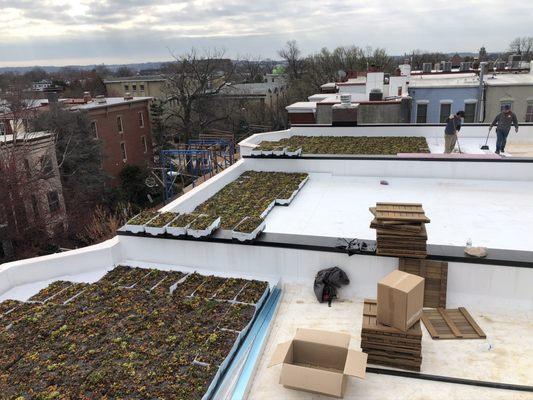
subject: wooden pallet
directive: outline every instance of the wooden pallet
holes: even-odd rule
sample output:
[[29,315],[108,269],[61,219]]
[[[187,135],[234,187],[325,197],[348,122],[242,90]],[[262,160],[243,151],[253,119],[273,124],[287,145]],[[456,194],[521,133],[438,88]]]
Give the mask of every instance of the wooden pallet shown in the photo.
[[370,210],[375,216],[379,223],[386,221],[393,221],[402,222],[406,221],[410,222],[429,223],[430,221],[425,215],[424,211],[421,204],[407,203],[377,203],[375,208]]
[[404,332],[396,328],[380,324],[377,320],[377,301],[373,299],[364,299],[362,333],[375,333],[383,335],[387,335],[392,337],[409,338],[417,338],[421,341],[422,333],[419,321],[406,332]]
[[464,307],[460,307],[457,309],[446,309],[440,308],[427,310],[423,310],[422,320],[432,338],[435,339],[485,339],[486,335]]
[[386,366],[396,368],[410,370],[420,372],[420,364],[400,361],[391,360],[387,358],[372,355],[368,355],[367,364],[373,364]]
[[424,288],[424,307],[433,308],[446,308],[446,302],[448,266],[447,262],[423,260],[407,258],[400,258],[399,266],[399,270],[405,272],[423,277],[425,279]]

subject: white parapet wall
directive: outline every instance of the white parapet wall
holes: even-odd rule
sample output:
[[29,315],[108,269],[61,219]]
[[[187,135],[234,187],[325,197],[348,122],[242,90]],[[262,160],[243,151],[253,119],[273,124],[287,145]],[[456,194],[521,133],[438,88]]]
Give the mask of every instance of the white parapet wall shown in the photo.
[[[186,267],[218,271],[222,274],[239,274],[265,276],[275,278],[281,278],[282,282],[303,283],[311,287],[316,273],[323,268],[338,266],[345,270],[350,279],[350,285],[343,289],[343,296],[350,299],[375,298],[378,281],[398,266],[398,258],[356,255],[350,256],[340,253],[255,245],[232,244],[168,239],[147,238],[124,236],[120,238],[125,258],[143,263],[178,264]],[[449,266],[448,287],[448,307],[464,306],[473,307],[482,303],[484,307],[503,309],[510,307],[525,309],[533,309],[533,292],[530,287],[533,280],[533,269],[513,267],[450,262]]]
[[74,250],[38,257],[2,264],[0,266],[0,295],[14,287],[36,282],[49,280],[54,278],[80,274],[101,269],[108,269],[119,262],[122,258],[119,236],[118,236],[102,243]]

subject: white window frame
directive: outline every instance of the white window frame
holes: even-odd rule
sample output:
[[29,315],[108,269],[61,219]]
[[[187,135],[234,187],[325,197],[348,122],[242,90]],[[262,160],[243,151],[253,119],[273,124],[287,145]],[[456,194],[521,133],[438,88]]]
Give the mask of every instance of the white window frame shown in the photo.
[[439,101],[439,123],[441,123],[443,122],[440,122],[441,118],[441,108],[442,104],[449,104],[450,106],[450,113],[446,118],[450,116],[452,114],[453,110],[453,100],[449,99],[443,99]]
[[126,143],[123,141],[120,142],[120,147],[122,159],[125,164],[127,161],[127,154]]
[[146,127],[145,126],[144,119],[144,113],[141,111],[139,111],[138,114],[139,117],[140,115],[140,123],[139,127],[142,128]]
[[476,123],[476,117],[478,113],[478,100],[476,99],[465,99],[464,102],[464,109],[466,112],[466,105],[474,104],[475,108],[474,109],[474,114],[473,121],[471,122],[464,122],[467,123]]
[[[527,122],[533,122],[533,98],[527,98],[526,101],[526,111],[524,121]],[[528,109],[531,105],[532,109],[532,113],[530,114],[530,118],[528,121]]]
[[145,153],[145,155],[148,151],[148,149],[146,137],[147,136],[143,135],[141,137],[141,141],[143,145],[143,150],[144,148],[143,153]]
[[118,131],[119,134],[125,133],[124,132],[123,120],[122,115],[117,115],[116,119],[117,125],[117,129],[118,127],[118,122],[120,119],[120,129]]
[[427,123],[427,114],[429,107],[429,100],[418,100],[416,101],[415,116],[415,123],[418,123],[418,106],[421,105],[426,105],[426,122],[424,123]]

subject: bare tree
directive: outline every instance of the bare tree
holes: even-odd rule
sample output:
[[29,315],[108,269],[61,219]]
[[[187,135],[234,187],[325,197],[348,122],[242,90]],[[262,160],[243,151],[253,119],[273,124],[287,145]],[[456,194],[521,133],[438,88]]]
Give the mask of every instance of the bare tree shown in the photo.
[[303,71],[304,64],[304,60],[301,56],[301,52],[295,40],[292,40],[287,42],[285,47],[278,51],[279,56],[283,58],[287,64],[287,71],[291,79],[298,79]]
[[239,58],[238,67],[238,74],[244,82],[262,82],[264,74],[267,72],[263,61],[260,56],[255,56],[247,55]]
[[165,121],[167,126],[174,130],[177,142],[184,142],[204,131],[217,122],[228,118],[228,114],[220,114],[215,111],[220,111],[214,105],[214,100],[226,85],[230,83],[235,73],[235,65],[230,59],[224,59],[224,51],[216,49],[204,51],[201,55],[193,48],[190,52],[179,56],[175,56],[175,62],[169,63],[165,69],[165,75],[167,82],[165,89],[166,98],[165,103],[166,114]]
[[509,45],[509,51],[513,53],[517,53],[522,55],[522,61],[531,61],[533,58],[533,36],[528,37],[518,37],[511,41]]

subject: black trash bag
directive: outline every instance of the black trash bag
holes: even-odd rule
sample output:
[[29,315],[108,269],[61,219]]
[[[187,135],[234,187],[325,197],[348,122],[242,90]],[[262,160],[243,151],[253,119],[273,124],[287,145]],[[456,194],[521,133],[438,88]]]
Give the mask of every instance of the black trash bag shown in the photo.
[[314,291],[317,299],[320,303],[327,302],[330,307],[333,299],[337,298],[337,289],[344,285],[346,285],[350,283],[349,279],[344,271],[338,267],[334,267],[330,268],[324,269],[317,273],[314,283]]

